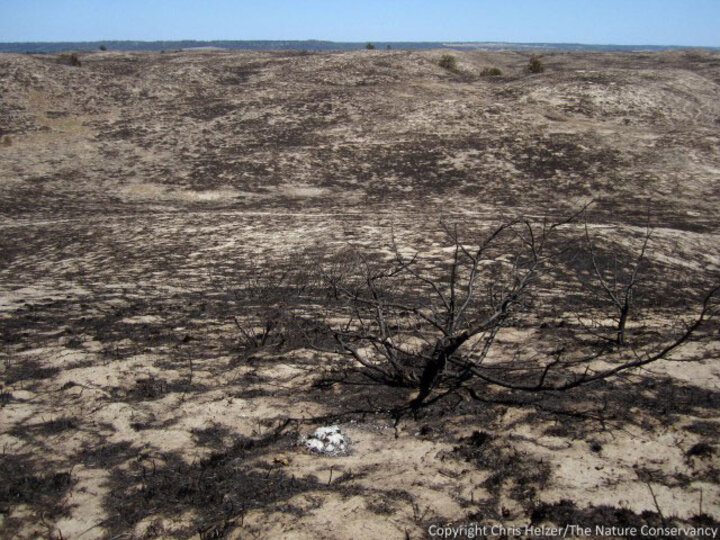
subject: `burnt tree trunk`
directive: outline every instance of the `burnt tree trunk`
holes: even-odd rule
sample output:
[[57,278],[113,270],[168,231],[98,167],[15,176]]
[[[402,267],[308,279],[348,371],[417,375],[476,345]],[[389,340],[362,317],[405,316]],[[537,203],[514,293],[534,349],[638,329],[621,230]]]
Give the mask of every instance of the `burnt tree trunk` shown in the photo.
[[419,392],[417,396],[411,403],[411,407],[415,409],[419,408],[430,393],[437,378],[442,372],[446,365],[448,360],[457,350],[471,336],[466,332],[457,336],[443,339],[438,341],[433,350],[431,357],[426,364],[420,379],[418,388]]
[[617,333],[616,340],[617,345],[623,345],[625,341],[625,331],[626,323],[628,318],[629,310],[629,305],[627,300],[621,308],[620,317],[618,323]]

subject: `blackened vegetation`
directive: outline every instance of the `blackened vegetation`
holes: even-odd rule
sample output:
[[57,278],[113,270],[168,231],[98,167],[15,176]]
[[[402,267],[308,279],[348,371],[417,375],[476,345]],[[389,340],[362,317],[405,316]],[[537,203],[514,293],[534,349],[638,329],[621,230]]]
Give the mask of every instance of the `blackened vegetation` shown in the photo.
[[213,423],[213,424],[205,428],[192,429],[192,434],[197,444],[217,450],[221,449],[225,446],[226,442],[233,439],[234,435],[231,430],[218,424]]
[[130,459],[137,457],[137,450],[133,449],[132,444],[128,442],[113,443],[109,443],[101,441],[97,445],[85,447],[74,456],[74,459],[81,463],[86,467],[91,468],[111,469],[121,465]]
[[[703,53],[579,56],[547,54],[548,75],[528,75],[526,53],[479,61],[458,51],[462,67],[482,77],[440,69],[436,56],[380,52],[354,57],[287,53],[195,53],[80,55],[81,67],[58,63],[58,55],[0,59],[0,151],[6,179],[0,198],[3,304],[0,310],[0,406],[8,418],[28,409],[33,417],[12,423],[5,436],[19,449],[0,463],[3,537],[68,512],[78,464],[111,478],[95,496],[104,497],[107,537],[167,535],[160,518],[191,520],[177,536],[237,534],[248,508],[299,516],[322,505],[295,507],[287,502],[295,494],[361,494],[369,510],[384,518],[412,507],[415,525],[426,522],[411,493],[353,483],[374,470],[350,471],[328,478],[292,477],[277,453],[289,454],[298,434],[279,431],[266,439],[243,439],[231,425],[208,422],[188,431],[186,411],[205,399],[214,406],[240,398],[261,412],[270,399],[298,415],[309,403],[329,412],[305,422],[314,426],[354,421],[360,429],[387,429],[388,434],[455,446],[437,457],[465,470],[478,469],[484,481],[469,487],[462,473],[445,484],[472,521],[508,519],[501,501],[511,499],[522,509],[512,519],[578,523],[658,523],[659,516],[605,507],[580,509],[572,503],[539,504],[539,493],[554,482],[548,465],[526,451],[528,441],[512,435],[544,428],[544,434],[574,441],[596,459],[611,455],[614,435],[627,429],[650,438],[676,430],[685,470],[662,474],[664,465],[644,464],[637,476],[687,495],[696,481],[717,484],[719,392],[636,366],[614,374],[600,371],[671,343],[696,317],[716,277],[695,272],[716,256],[711,240],[717,229],[713,93],[701,81],[717,80],[718,59]],[[462,310],[472,257],[490,229],[488,221],[524,213],[483,253],[471,302]],[[714,360],[715,321],[702,321],[690,336],[700,344],[684,349],[688,370]],[[587,210],[588,240],[580,219],[539,250],[542,228],[577,211],[578,199],[600,198]],[[463,322],[497,314],[503,323],[485,326],[479,340],[465,339]],[[163,453],[155,443],[170,426],[187,444],[178,453]],[[607,295],[607,288],[632,291],[628,325],[620,325],[626,295]],[[648,218],[661,229],[640,258]],[[313,258],[286,255],[293,244],[314,246]],[[690,104],[689,111],[659,106],[658,95]],[[649,94],[635,103],[624,95],[635,85]],[[23,453],[27,447],[37,459],[46,454],[67,461],[43,462]],[[467,486],[488,497],[484,500],[465,499]],[[97,412],[129,430],[94,421]],[[526,286],[515,286],[538,259]],[[504,74],[481,69],[497,62]],[[669,124],[675,112],[687,122]]]
[[[567,193],[589,195],[598,189],[625,192],[628,184],[623,178],[623,170],[628,164],[621,152],[598,140],[578,141],[577,137],[561,134],[539,137],[529,143],[505,136],[474,133],[451,138],[440,134],[415,136],[409,140],[392,142],[367,149],[345,144],[332,151],[324,148],[312,151],[323,170],[319,172],[324,186],[331,187],[360,188],[373,200],[379,197],[403,198],[409,193],[449,194],[460,190],[468,195],[482,195],[483,199],[500,199],[512,204],[523,203],[545,196],[548,184],[543,182],[553,179]],[[503,171],[487,171],[488,159],[511,166],[516,170],[513,178],[499,184],[494,177]],[[459,153],[471,156],[462,166],[458,166],[453,160]]]
[[8,385],[23,381],[34,381],[52,378],[58,374],[60,370],[56,367],[45,367],[37,360],[29,358],[16,359],[8,360],[4,373],[4,383]]
[[[572,253],[570,258],[589,256],[589,270],[567,274],[560,261],[573,246],[559,231],[569,220],[551,224],[520,219],[504,223],[479,238],[466,239],[456,228],[445,225],[451,260],[423,261],[417,255],[407,256],[393,241],[391,261],[376,260],[356,251],[345,253],[337,264],[326,267],[321,278],[329,290],[328,311],[345,322],[329,324],[336,343],[335,352],[343,355],[371,380],[385,385],[417,387],[418,395],[409,405],[414,409],[474,384],[530,393],[562,392],[627,373],[663,358],[707,327],[707,320],[713,316],[716,286],[695,300],[699,305],[685,326],[662,333],[646,322],[649,307],[657,308],[653,300],[642,307],[637,301],[651,233],[649,229],[629,260],[614,257],[614,265],[608,269],[585,225],[585,253]],[[564,318],[558,335],[541,341],[531,353],[516,352],[504,360],[490,360],[504,329],[522,327],[532,320],[547,275],[571,288],[578,281],[577,296],[591,300],[590,306],[582,304],[573,320]],[[317,350],[331,352],[325,347],[311,343]],[[637,328],[629,329],[629,321],[635,321]],[[327,313],[321,321],[327,327]],[[598,361],[606,362],[605,367],[598,367]]]
[[[53,313],[56,309],[65,307],[64,303],[51,300],[34,303],[29,303],[17,310],[13,317],[3,321],[3,326],[0,330],[0,340],[8,345],[18,344],[26,341],[37,333],[57,328],[56,324],[58,321],[56,313]],[[27,365],[28,372],[32,371],[31,365]]]
[[[450,250],[422,259],[390,245],[390,255],[351,249],[327,258],[311,253],[279,262],[271,269],[248,266],[228,270],[224,278],[235,277],[234,288],[221,294],[170,295],[153,302],[128,302],[103,314],[80,316],[68,301],[36,308],[38,318],[24,323],[38,333],[59,325],[59,308],[64,306],[69,315],[62,320],[68,327],[59,337],[71,340],[77,335],[91,336],[109,343],[125,339],[134,344],[106,352],[106,361],[121,361],[130,354],[167,348],[175,359],[168,367],[183,367],[185,355],[199,359],[230,351],[235,355],[234,364],[258,368],[283,360],[281,354],[307,347],[341,353],[355,362],[328,360],[320,373],[316,358],[306,364],[319,376],[304,398],[333,404],[337,419],[398,418],[414,398],[422,437],[443,437],[444,416],[469,414],[478,425],[485,425],[509,405],[538,407],[523,422],[561,418],[551,433],[573,438],[654,419],[644,429],[673,424],[682,414],[710,418],[719,405],[717,392],[664,379],[629,377],[588,381],[582,393],[557,391],[538,395],[522,380],[538,381],[547,365],[499,365],[468,378],[457,377],[468,364],[457,364],[460,348],[448,352],[429,378],[427,364],[440,349],[430,340],[443,332],[424,318],[453,298],[443,276],[456,275],[455,284],[464,283],[469,274],[457,261],[474,261],[462,250],[482,238],[447,225],[439,237],[449,239]],[[74,457],[87,466],[111,469],[113,487],[106,500],[107,526],[115,535],[128,530],[147,517],[195,511],[198,517],[186,533],[219,534],[240,525],[246,509],[285,507],[285,501],[294,494],[329,489],[350,493],[342,484],[327,486],[312,478],[292,478],[274,467],[258,464],[264,454],[288,444],[295,439],[281,435],[271,441],[240,441],[226,428],[211,426],[193,432],[196,443],[216,452],[212,457],[188,464],[180,454],[141,456],[130,446],[97,441]],[[561,344],[583,350],[602,347],[606,341],[559,312],[554,319],[533,318],[532,313],[542,308],[543,278],[551,276],[553,288],[561,284],[575,292],[577,303],[563,301],[562,307],[582,307],[590,285],[601,291],[594,269],[616,270],[618,283],[627,283],[645,236],[638,234],[624,249],[621,242],[600,245],[593,237],[594,265],[583,232],[547,241],[543,249],[560,249],[562,254],[533,284],[535,288],[505,320],[509,329],[536,329],[541,351],[554,362]],[[482,486],[496,497],[507,494],[532,511],[539,492],[550,480],[548,465],[522,451],[501,445],[492,433],[479,431],[460,441],[452,457],[491,473]],[[509,298],[517,286],[513,280],[536,261],[531,250],[512,259],[505,256],[510,248],[525,245],[529,223],[519,221],[499,231],[503,241],[486,245],[480,293],[487,294],[493,284]],[[135,404],[207,387],[193,383],[187,366],[187,377],[173,380],[160,376],[136,378],[123,387],[111,388],[107,399]],[[270,394],[296,400],[292,387],[267,390],[268,376],[250,369],[231,384],[230,394],[247,399]],[[76,418],[62,418],[15,431],[23,439],[63,433],[79,426]],[[415,335],[427,344],[416,354],[409,348],[406,355],[389,353],[383,341],[381,323],[389,336]],[[209,342],[201,330],[220,317],[228,326],[233,339]],[[365,339],[385,365],[355,358],[351,348],[355,339]],[[471,300],[464,313],[472,317],[496,313],[489,308],[502,305],[500,294],[489,303]],[[9,372],[15,382],[49,374],[26,357],[22,365],[31,372]],[[662,304],[663,296],[638,288],[640,312]],[[640,328],[627,332],[641,346],[654,346],[658,334]],[[640,266],[646,285],[665,273],[661,267],[648,263]],[[364,326],[368,335],[336,320],[339,313]],[[482,511],[489,517],[503,518],[501,509],[486,501]],[[162,429],[162,422],[134,422],[132,429]],[[130,323],[128,318],[148,314],[158,318],[152,323]],[[613,336],[614,328],[603,323],[593,328],[595,334]],[[371,509],[380,514],[392,510],[392,503],[381,500]],[[701,448],[688,453],[688,459],[705,460],[709,454]],[[435,316],[441,327],[460,311],[446,308],[445,318]],[[457,286],[453,305],[461,308],[466,290]],[[595,297],[586,307],[602,312],[608,305]],[[432,305],[433,283],[443,292]],[[684,303],[692,310],[698,291]],[[377,306],[391,314],[378,320]],[[33,336],[17,335],[17,346]],[[711,468],[697,477],[712,479]],[[340,397],[329,389],[341,385]],[[616,344],[607,349],[608,353],[622,349]],[[170,313],[173,321],[173,331],[166,322]]]
[[[581,524],[585,527],[590,527],[595,533],[596,527],[636,528],[638,532],[645,526],[655,528],[678,527],[718,527],[720,522],[705,514],[694,516],[686,521],[670,516],[666,516],[656,511],[645,511],[639,514],[628,509],[602,505],[579,508],[574,502],[567,500],[562,500],[554,504],[543,503],[536,506],[531,515],[532,524],[552,523],[560,526]],[[656,538],[656,536],[645,536],[638,534],[637,538]]]
[[198,392],[206,389],[204,386],[193,382],[189,379],[181,380],[170,382],[161,377],[148,377],[137,379],[133,387],[129,389],[121,388],[110,389],[110,393],[117,399],[127,402],[144,401],[151,401],[161,399],[170,393]]
[[618,150],[600,146],[596,147],[579,145],[571,136],[555,135],[551,138],[542,138],[522,149],[513,149],[517,153],[514,162],[516,167],[532,178],[541,179],[547,179],[563,173],[575,173],[581,175],[605,175],[616,170],[623,163]]
[[[0,533],[9,538],[22,529],[22,519],[8,517],[10,509],[19,505],[27,505],[38,524],[48,522],[69,514],[70,508],[64,497],[74,482],[71,472],[40,464],[37,460],[26,454],[16,455],[4,455],[0,461],[0,514],[2,518],[0,525]],[[52,526],[48,524],[48,533],[53,531]]]
[[198,104],[193,103],[188,109],[188,116],[197,120],[207,121],[216,119],[223,116],[237,108],[235,105],[218,100],[213,102]]
[[385,518],[394,515],[405,506],[414,504],[413,498],[405,491],[394,489],[384,491],[379,491],[366,505],[367,509],[376,514]]
[[250,63],[246,65],[235,66],[230,67],[224,70],[222,77],[217,81],[221,84],[229,86],[236,86],[248,82],[252,76],[267,65],[267,63]]
[[[442,193],[453,187],[457,187],[466,177],[466,172],[457,169],[447,161],[451,154],[441,148],[431,149],[433,145],[423,141],[394,145],[386,148],[380,147],[367,156],[368,161],[360,161],[372,165],[356,172],[359,182],[368,182],[363,186],[375,196],[383,196],[394,191],[396,196],[398,187],[409,189],[421,189],[430,193]],[[397,178],[397,182],[389,182],[388,178]]]
[[292,510],[285,502],[294,496],[308,491],[325,490],[351,494],[354,489],[346,487],[341,478],[330,486],[322,484],[314,477],[298,478],[261,461],[262,456],[273,448],[292,444],[297,437],[276,432],[259,440],[241,439],[230,448],[189,464],[178,454],[166,454],[131,464],[128,469],[115,469],[110,480],[111,489],[105,501],[110,517],[104,524],[111,535],[127,531],[146,517],[157,516],[177,517],[191,509],[196,515],[191,526],[185,533],[189,537],[198,533],[207,538],[221,538],[229,530],[242,525],[244,513],[255,508],[275,508],[281,511]]
[[14,436],[24,438],[30,438],[34,436],[49,436],[56,435],[63,432],[77,429],[79,423],[77,418],[62,417],[57,419],[30,425],[17,425],[8,432]]
[[656,411],[655,419],[665,425],[669,425],[677,421],[684,415],[690,415],[701,418],[712,418],[720,404],[720,391],[700,387],[690,384],[682,383],[665,378],[645,378],[636,383],[637,392],[632,392],[620,399],[628,408],[639,407]]
[[[133,78],[143,73],[143,67],[139,59],[130,57],[121,57],[112,62],[94,63],[85,68],[99,73],[115,81],[121,80],[126,77]],[[154,62],[160,62],[162,57],[158,57]]]
[[720,425],[718,422],[710,420],[699,420],[685,427],[685,430],[690,432],[712,438],[714,440],[720,439]]
[[488,471],[490,475],[481,485],[497,498],[503,491],[528,508],[532,508],[538,494],[547,484],[550,478],[551,470],[549,463],[537,459],[522,451],[516,449],[506,440],[499,440],[495,437],[485,432],[475,431],[472,435],[459,441],[452,453],[453,457],[469,462],[479,469]]
[[715,448],[707,443],[702,442],[694,445],[685,453],[689,457],[707,457],[712,456],[715,452]]

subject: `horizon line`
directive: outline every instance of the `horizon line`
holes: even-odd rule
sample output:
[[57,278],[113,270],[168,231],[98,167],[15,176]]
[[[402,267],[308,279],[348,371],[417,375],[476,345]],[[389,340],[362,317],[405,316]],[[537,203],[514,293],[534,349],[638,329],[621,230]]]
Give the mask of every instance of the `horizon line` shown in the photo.
[[470,44],[545,45],[571,45],[594,46],[641,47],[647,46],[654,47],[719,49],[720,45],[682,45],[670,43],[611,43],[558,41],[556,42],[546,41],[490,41],[483,40],[477,41],[469,40],[382,40],[343,41],[311,38],[305,39],[227,39],[217,38],[211,39],[183,38],[181,39],[108,39],[44,41],[40,40],[8,41],[0,41],[1,44],[89,44],[110,42],[125,43],[150,43],[197,42],[202,43],[225,42],[233,42],[238,43],[253,42],[277,43],[282,42],[295,43],[314,42],[321,43],[354,44],[382,43],[386,44],[399,43],[414,44],[418,43],[451,44],[455,45]]

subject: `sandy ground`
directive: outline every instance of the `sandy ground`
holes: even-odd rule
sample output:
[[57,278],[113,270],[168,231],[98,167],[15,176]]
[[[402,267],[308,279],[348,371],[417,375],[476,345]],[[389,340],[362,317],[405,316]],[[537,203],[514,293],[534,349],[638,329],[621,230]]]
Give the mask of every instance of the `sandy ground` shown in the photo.
[[[720,373],[717,323],[671,358],[624,378],[561,395],[531,396],[484,388],[481,402],[462,392],[425,409],[417,417],[392,415],[391,409],[413,397],[412,389],[381,387],[338,375],[338,359],[298,346],[249,352],[242,348],[235,318],[252,322],[256,309],[236,297],[247,272],[298,266],[311,254],[317,261],[350,246],[383,255],[393,235],[404,249],[436,259],[447,255],[440,220],[479,230],[514,215],[557,218],[591,201],[587,224],[598,244],[636,251],[649,221],[653,229],[650,253],[663,328],[697,307],[683,291],[715,281],[720,271],[720,137],[720,56],[704,52],[547,54],[545,74],[527,74],[527,53],[458,51],[459,73],[437,67],[440,51],[375,51],[316,53],[196,51],[159,53],[101,52],[81,55],[82,67],[67,66],[55,55],[0,55],[0,449],[0,535],[10,538],[425,538],[431,524],[535,524],[720,526],[719,426]],[[319,456],[297,444],[298,438],[324,425],[338,425],[351,443],[346,455]],[[507,329],[499,339],[498,356],[544,339],[539,327]],[[549,284],[547,321],[571,320],[561,300],[569,283]],[[482,77],[483,67],[500,67],[501,77]]]

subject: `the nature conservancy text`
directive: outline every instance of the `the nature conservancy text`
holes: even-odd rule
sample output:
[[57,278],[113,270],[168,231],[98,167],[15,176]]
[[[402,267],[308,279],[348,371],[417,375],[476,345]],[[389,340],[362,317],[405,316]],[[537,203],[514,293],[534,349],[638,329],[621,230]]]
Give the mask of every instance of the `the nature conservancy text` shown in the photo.
[[568,538],[587,537],[634,537],[685,536],[717,539],[720,528],[716,527],[666,526],[656,526],[644,525],[637,527],[624,527],[599,525],[593,526],[587,526],[572,524],[561,526],[539,526],[529,525],[525,526],[483,525],[473,523],[464,525],[432,525],[428,528],[428,532],[431,537],[444,538],[477,538],[491,536],[556,537]]

